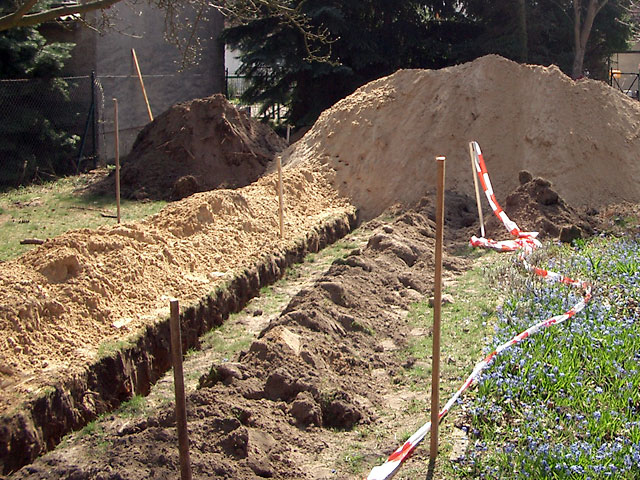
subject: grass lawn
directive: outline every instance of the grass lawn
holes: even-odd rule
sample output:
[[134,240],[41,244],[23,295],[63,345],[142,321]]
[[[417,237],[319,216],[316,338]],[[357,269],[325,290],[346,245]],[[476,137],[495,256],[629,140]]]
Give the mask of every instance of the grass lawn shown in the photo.
[[[0,260],[4,261],[17,257],[34,246],[20,245],[20,241],[26,238],[34,238],[45,239],[57,236],[69,230],[84,228],[96,228],[105,224],[115,224],[117,219],[105,217],[101,214],[116,215],[115,195],[111,197],[88,195],[82,191],[96,175],[86,174],[59,179],[55,182],[18,188],[0,194]],[[163,201],[139,201],[123,200],[121,206],[121,218],[123,222],[138,220],[156,213],[167,204]]]

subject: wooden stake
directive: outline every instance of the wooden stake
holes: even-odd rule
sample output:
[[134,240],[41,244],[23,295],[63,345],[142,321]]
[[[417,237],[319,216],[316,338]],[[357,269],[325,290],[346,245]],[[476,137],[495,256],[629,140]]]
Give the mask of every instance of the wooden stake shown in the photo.
[[289,125],[287,125],[286,137],[286,141],[288,145],[290,142],[290,138],[291,126]]
[[179,304],[177,300],[170,300],[170,315],[171,349],[174,375],[176,422],[178,434],[181,480],[192,480],[191,470],[189,451],[189,442],[187,426],[186,407],[183,372]]
[[481,227],[481,235],[484,239],[485,235],[485,229],[484,225],[482,208],[481,204],[479,188],[478,184],[477,171],[475,165],[475,158],[476,154],[474,146],[474,142],[469,142],[469,148],[472,170],[472,174],[474,183],[478,213]]
[[431,411],[430,452],[430,461],[435,462],[437,456],[438,446],[439,416],[439,394],[440,372],[440,342],[441,320],[442,290],[442,261],[443,239],[444,217],[444,196],[445,174],[445,157],[436,157],[438,182],[437,187],[436,232],[435,265],[434,288],[434,310],[433,333],[432,368]]
[[154,120],[151,110],[146,90],[143,80],[138,61],[135,49],[132,48],[131,50],[135,67],[140,84],[147,110],[148,116],[150,121]]
[[283,194],[282,173],[281,156],[279,155],[275,158],[277,159],[278,179],[279,208],[279,220],[280,234],[280,238],[284,238],[284,226],[283,213],[284,207]]
[[120,172],[119,149],[119,141],[118,102],[116,98],[114,98],[114,123],[115,145],[115,163],[116,167],[115,176],[116,203],[117,209],[117,214],[116,216],[118,225],[121,221],[120,208]]

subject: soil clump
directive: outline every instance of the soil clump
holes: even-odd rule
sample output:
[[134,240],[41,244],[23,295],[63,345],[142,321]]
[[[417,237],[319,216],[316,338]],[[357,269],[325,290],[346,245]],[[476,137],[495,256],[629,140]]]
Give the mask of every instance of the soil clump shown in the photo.
[[[522,231],[538,231],[540,239],[560,240],[564,242],[570,242],[575,239],[590,236],[596,231],[601,229],[601,221],[594,211],[590,211],[591,216],[583,209],[581,211],[571,206],[553,189],[550,181],[539,177],[535,178],[527,171],[521,171],[518,176],[521,185],[505,197],[504,210],[511,219],[519,226]],[[510,237],[501,221],[489,209],[485,214],[487,219],[485,227],[488,237],[498,239]]]
[[[146,198],[177,200],[199,192],[222,188],[237,188],[251,184],[261,176],[276,154],[286,148],[287,142],[266,125],[250,117],[230,104],[221,93],[210,97],[177,104],[173,106],[146,126],[139,134],[130,153],[122,160],[121,181],[122,195],[127,198],[141,199]],[[108,179],[94,187],[95,191],[113,191],[114,179],[112,174]]]

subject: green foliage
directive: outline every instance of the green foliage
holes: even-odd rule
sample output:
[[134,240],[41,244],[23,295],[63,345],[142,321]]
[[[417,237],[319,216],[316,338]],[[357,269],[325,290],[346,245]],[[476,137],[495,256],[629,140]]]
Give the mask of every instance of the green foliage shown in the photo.
[[[573,2],[569,0],[499,0],[492,2],[477,0],[464,0],[464,14],[478,27],[477,36],[474,41],[475,55],[495,53],[517,61],[546,65],[554,64],[558,66],[567,74],[571,74],[574,55],[574,23]],[[587,47],[585,58],[585,69],[595,78],[606,79],[607,71],[607,59],[612,52],[625,50],[631,34],[631,26],[628,21],[630,0],[610,0],[601,12],[596,16]],[[588,2],[584,1],[582,5],[584,11]]]
[[[75,170],[72,157],[78,138],[56,127],[54,122],[57,116],[69,109],[65,107],[68,100],[68,84],[59,77],[65,61],[69,58],[73,43],[47,43],[44,37],[34,28],[15,28],[0,33],[0,107],[4,117],[12,120],[0,122],[0,188],[22,185],[38,180],[44,180],[63,174],[71,173]],[[0,15],[6,10],[0,7]]]

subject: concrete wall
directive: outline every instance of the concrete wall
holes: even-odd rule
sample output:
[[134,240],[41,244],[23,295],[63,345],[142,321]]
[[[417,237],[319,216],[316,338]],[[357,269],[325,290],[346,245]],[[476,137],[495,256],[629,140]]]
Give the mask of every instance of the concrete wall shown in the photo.
[[223,17],[218,12],[211,12],[209,20],[199,23],[197,34],[201,43],[200,57],[195,65],[182,70],[182,56],[176,47],[165,40],[165,19],[164,12],[143,2],[132,4],[128,2],[118,2],[107,11],[115,27],[101,34],[87,28],[74,28],[67,33],[67,39],[77,43],[65,70],[67,75],[89,75],[94,70],[97,77],[96,97],[98,118],[97,142],[100,164],[114,159],[114,120],[113,97],[118,99],[119,111],[120,154],[124,157],[128,153],[138,133],[149,121],[146,107],[130,50],[135,49],[154,118],[176,103],[212,95],[224,91],[224,44],[217,39],[224,25]]
[[98,102],[101,120],[99,150],[101,159],[112,159],[114,150],[113,98],[118,98],[119,110],[120,149],[123,155],[129,151],[138,133],[149,121],[145,102],[135,70],[131,49],[135,49],[147,92],[152,113],[156,117],[176,103],[206,96],[223,91],[224,81],[224,46],[216,39],[223,27],[223,19],[217,12],[206,22],[201,24],[197,31],[202,47],[201,56],[198,64],[181,72],[182,57],[178,49],[165,40],[164,12],[141,2],[135,6],[123,1],[112,7],[124,34],[112,32],[99,38],[96,47],[96,73],[102,89]]

